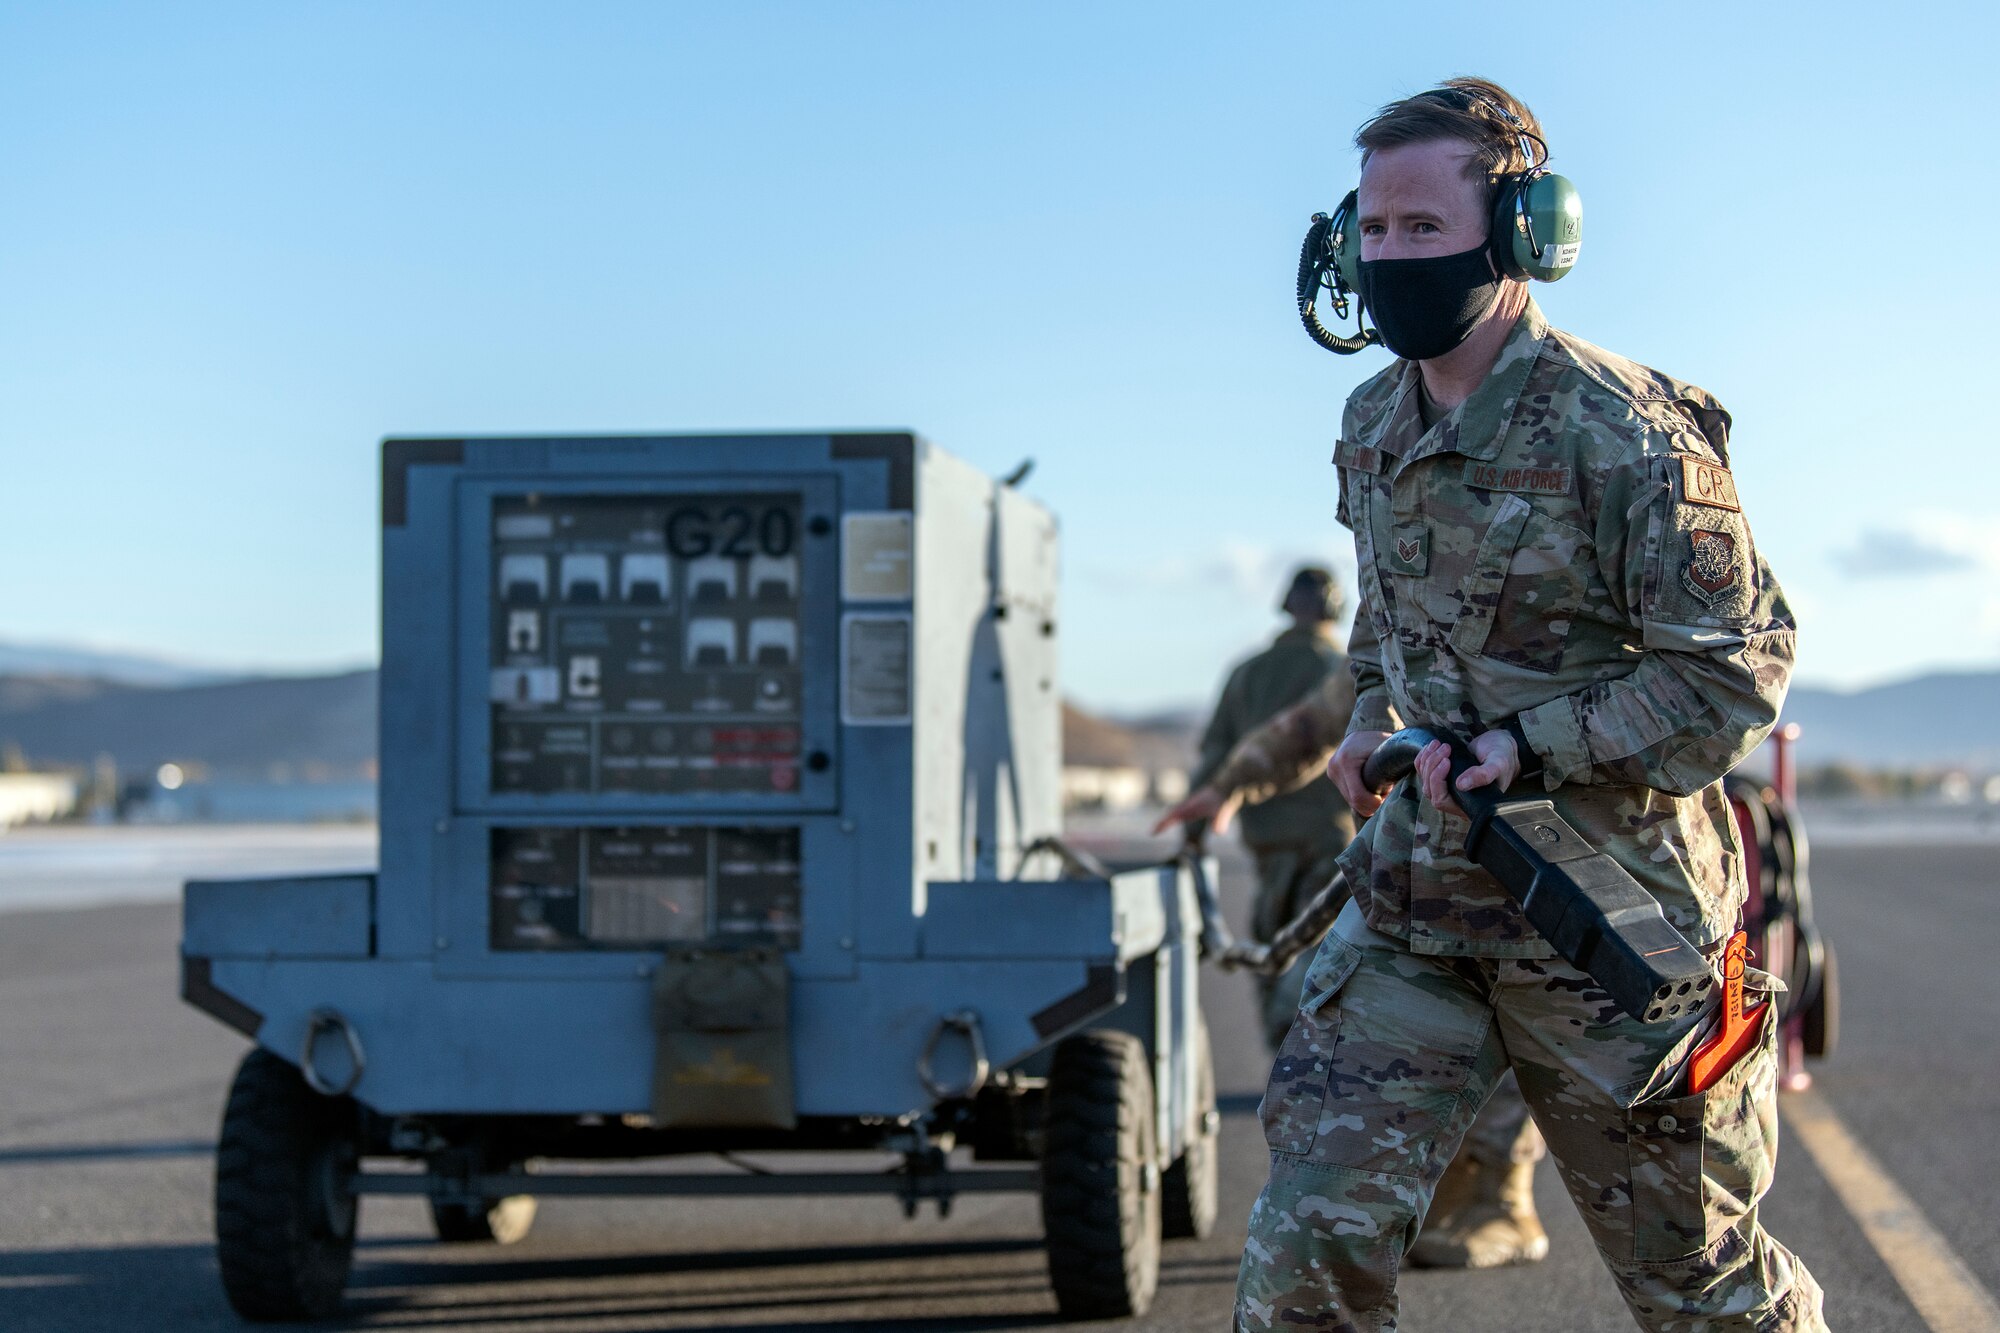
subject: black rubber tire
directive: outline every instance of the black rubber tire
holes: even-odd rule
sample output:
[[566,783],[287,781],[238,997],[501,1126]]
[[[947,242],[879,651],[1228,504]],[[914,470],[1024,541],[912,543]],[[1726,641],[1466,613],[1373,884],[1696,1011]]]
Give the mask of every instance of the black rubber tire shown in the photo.
[[1162,1204],[1163,1235],[1168,1238],[1205,1239],[1214,1231],[1219,1211],[1219,1160],[1217,1099],[1211,1050],[1204,1018],[1196,1023],[1190,1057],[1195,1062],[1196,1096],[1185,1151],[1164,1173]]
[[259,1047],[243,1058],[230,1091],[219,1138],[214,1196],[218,1263],[225,1292],[236,1313],[253,1322],[322,1319],[338,1310],[351,1267],[359,1202],[347,1184],[358,1158],[357,1112],[350,1098],[326,1098],[310,1090],[294,1065]]
[[531,1230],[537,1207],[536,1198],[530,1195],[518,1195],[484,1202],[481,1207],[430,1200],[431,1217],[439,1239],[445,1242],[473,1242],[509,1245],[524,1240]]
[[1812,1002],[1803,1015],[1801,1036],[1805,1052],[1810,1057],[1830,1057],[1837,1047],[1839,1027],[1839,996],[1836,957],[1831,944],[1824,944],[1818,988]]
[[1041,1201],[1051,1284],[1061,1313],[1069,1319],[1120,1318],[1144,1314],[1157,1290],[1162,1232],[1161,1182],[1157,1159],[1154,1093],[1147,1050],[1137,1038],[1120,1032],[1092,1031],[1067,1038],[1056,1048],[1050,1073]]

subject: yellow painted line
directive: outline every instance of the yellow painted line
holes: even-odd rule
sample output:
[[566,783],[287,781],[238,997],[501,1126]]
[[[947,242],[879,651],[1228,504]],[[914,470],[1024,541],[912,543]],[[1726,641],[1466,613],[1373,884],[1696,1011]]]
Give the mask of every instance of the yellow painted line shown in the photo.
[[2000,1307],[1911,1199],[1861,1145],[1815,1091],[1788,1094],[1780,1101],[1784,1117],[1933,1333],[1991,1333],[2000,1327]]

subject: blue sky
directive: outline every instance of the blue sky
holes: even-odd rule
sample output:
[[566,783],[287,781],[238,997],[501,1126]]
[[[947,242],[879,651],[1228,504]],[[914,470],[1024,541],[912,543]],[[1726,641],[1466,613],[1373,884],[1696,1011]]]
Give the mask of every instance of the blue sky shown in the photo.
[[2000,660],[2000,510],[1985,402],[1996,275],[1989,66],[1997,25],[1988,6],[1627,5],[1507,12],[1490,5],[781,4],[0,5],[0,639],[84,641],[208,662],[304,669],[372,660],[377,646],[376,447],[388,433],[909,426],[995,472],[1037,458],[1029,486],[1064,522],[1065,684],[1087,704],[1129,710],[1205,697],[1229,660],[1276,627],[1270,604],[1295,558],[1353,563],[1332,516],[1331,447],[1342,397],[1386,356],[1328,357],[1298,331],[1288,295],[1303,226],[1352,182],[1351,130],[1374,106],[1460,71],[1497,77],[1534,106],[1587,211],[1581,266],[1539,296],[1554,323],[1711,389],[1736,415],[1733,465],[1756,535],[1800,611],[1803,680],[1844,685]]

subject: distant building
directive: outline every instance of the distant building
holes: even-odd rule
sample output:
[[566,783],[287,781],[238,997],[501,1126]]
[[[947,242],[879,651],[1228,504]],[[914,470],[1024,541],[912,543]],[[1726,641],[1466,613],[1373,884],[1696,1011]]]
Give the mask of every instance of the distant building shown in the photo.
[[1144,807],[1173,805],[1184,797],[1189,790],[1186,770],[1177,768],[1150,770],[1134,766],[1097,766],[1066,764],[1062,770],[1061,787],[1064,810],[1126,811]]
[[1149,792],[1149,775],[1142,769],[1134,767],[1105,767],[1065,765],[1061,778],[1062,800],[1065,810],[1094,810],[1125,811],[1138,808],[1146,802]]
[[1062,793],[1064,809],[1120,812],[1178,802],[1188,791],[1184,756],[1191,748],[1183,734],[1186,725],[1177,719],[1172,722],[1121,723],[1084,712],[1072,704],[1064,704]]
[[77,807],[80,785],[77,778],[54,774],[23,772],[0,772],[0,830],[22,824],[47,822],[72,814]]

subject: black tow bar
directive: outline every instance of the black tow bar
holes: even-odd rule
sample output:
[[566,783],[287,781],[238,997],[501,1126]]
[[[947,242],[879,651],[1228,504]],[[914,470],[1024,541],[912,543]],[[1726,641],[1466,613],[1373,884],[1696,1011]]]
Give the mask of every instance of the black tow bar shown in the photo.
[[1592,978],[1625,1012],[1645,1022],[1667,1021],[1701,1007],[1716,985],[1715,974],[1700,952],[1667,921],[1656,899],[1611,857],[1591,846],[1562,819],[1546,796],[1507,797],[1491,786],[1460,792],[1457,777],[1480,762],[1463,739],[1448,731],[1411,727],[1395,733],[1371,756],[1363,777],[1375,789],[1411,773],[1417,753],[1434,740],[1448,746],[1451,790],[1470,821],[1465,854],[1494,877],[1519,904],[1533,926],[1563,958]]
[[[1547,797],[1507,797],[1491,786],[1458,792],[1456,778],[1479,762],[1463,739],[1448,731],[1411,727],[1393,734],[1372,754],[1363,769],[1363,780],[1371,789],[1382,790],[1411,774],[1417,754],[1432,741],[1444,741],[1450,752],[1450,776],[1457,801],[1470,820],[1465,855],[1491,874],[1520,905],[1530,922],[1564,959],[1592,978],[1627,1013],[1649,1023],[1673,1019],[1703,1006],[1716,985],[1716,975],[1701,954],[1666,920],[1656,900],[1610,857],[1594,848],[1563,820]],[[1344,877],[1337,876],[1267,944],[1239,944],[1229,935],[1213,891],[1201,869],[1198,845],[1182,853],[1193,866],[1204,918],[1203,953],[1227,969],[1242,968],[1275,976],[1323,938],[1348,896]]]

